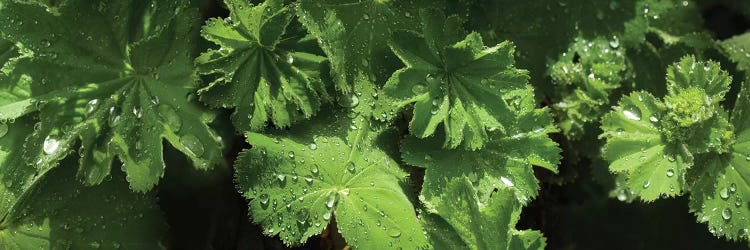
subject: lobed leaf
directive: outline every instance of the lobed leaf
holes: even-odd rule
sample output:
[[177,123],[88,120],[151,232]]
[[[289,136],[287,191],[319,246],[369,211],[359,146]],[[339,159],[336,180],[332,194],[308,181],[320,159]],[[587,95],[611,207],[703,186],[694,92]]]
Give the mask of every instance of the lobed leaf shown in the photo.
[[[407,66],[395,72],[384,87],[382,108],[378,109],[382,118],[389,119],[385,112],[392,113],[410,104],[414,105],[414,114],[409,126],[411,133],[420,138],[425,138],[433,135],[438,125],[442,124],[446,134],[444,146],[448,148],[455,148],[460,145],[473,150],[483,147],[489,139],[486,129],[497,129],[502,130],[512,122],[517,110],[528,110],[533,108],[533,103],[524,102],[522,106],[520,99],[533,99],[533,94],[528,84],[527,71],[516,69],[513,65],[514,46],[507,41],[490,48],[484,47],[481,36],[477,33],[472,33],[454,43],[445,44],[452,39],[438,40],[449,34],[461,37],[460,24],[455,17],[445,18],[433,13],[424,13],[423,18],[427,22],[422,35],[409,31],[397,31],[390,46],[395,53]],[[518,107],[511,107],[509,102],[513,102]]]
[[282,0],[273,0],[254,6],[247,1],[227,0],[230,16],[225,19],[209,19],[202,30],[202,36],[221,47],[204,52],[196,60],[199,74],[214,75],[216,79],[199,91],[202,101],[216,107],[228,107],[235,108],[232,118],[237,131],[259,130],[265,127],[268,121],[279,127],[286,127],[295,121],[308,118],[320,109],[321,102],[329,98],[326,89],[319,75],[324,57],[316,54],[318,48],[306,49],[311,42],[298,23],[293,23],[294,5],[285,5]]
[[310,236],[318,234],[335,220],[339,230],[348,243],[357,248],[370,249],[388,246],[412,249],[426,247],[426,241],[412,205],[401,185],[407,175],[391,157],[383,143],[394,140],[389,132],[378,132],[370,127],[369,122],[361,117],[350,120],[342,117],[338,114],[332,114],[300,125],[287,132],[278,132],[271,135],[249,133],[247,137],[253,148],[242,153],[236,165],[236,179],[240,189],[250,201],[250,212],[254,221],[262,225],[266,235],[279,235],[287,245],[303,244]]
[[76,180],[75,161],[65,160],[60,167],[44,171],[40,173],[24,164],[22,157],[17,157],[22,149],[18,146],[28,134],[32,133],[32,120],[24,117],[12,123],[5,125],[5,132],[0,138],[0,179],[3,183],[0,188],[0,244],[4,249],[71,248],[98,248],[115,249],[119,248],[160,249],[162,236],[166,233],[166,226],[156,202],[155,193],[137,194],[128,189],[127,183],[121,172],[114,170],[111,176],[96,187],[87,187]]
[[192,102],[192,92],[196,84],[191,61],[196,32],[197,13],[180,1],[158,1],[150,3],[135,1],[101,2],[70,0],[51,10],[39,5],[8,2],[0,9],[0,28],[4,39],[20,43],[35,56],[19,59],[13,72],[20,79],[31,78],[30,94],[27,98],[3,105],[0,110],[5,120],[34,115],[40,118],[35,130],[26,140],[24,154],[26,161],[44,172],[76,149],[80,156],[78,177],[87,184],[99,184],[111,172],[110,167],[115,157],[119,159],[133,190],[145,191],[154,186],[163,173],[162,140],[164,139],[191,159],[198,168],[207,168],[219,160],[221,145],[207,123],[213,119],[213,114]]

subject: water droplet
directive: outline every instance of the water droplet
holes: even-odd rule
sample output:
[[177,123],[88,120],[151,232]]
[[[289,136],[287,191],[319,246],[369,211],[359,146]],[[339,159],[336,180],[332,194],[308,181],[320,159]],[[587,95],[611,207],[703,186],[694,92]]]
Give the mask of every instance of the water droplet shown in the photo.
[[352,108],[356,107],[359,103],[359,99],[356,94],[353,94],[349,95],[341,95],[338,100],[339,105],[346,108]]
[[268,194],[261,194],[259,197],[259,199],[262,205],[267,205],[269,201],[269,197],[270,198]]
[[305,177],[305,180],[307,184],[311,184],[313,183],[313,179],[310,177]]
[[732,216],[732,212],[731,209],[728,208],[724,208],[721,213],[723,219],[728,220],[730,220]]
[[143,112],[142,114],[142,109],[139,107],[134,107],[132,111],[133,115],[137,118],[142,118]]
[[60,146],[60,142],[58,139],[51,136],[47,136],[44,141],[43,144],[43,150],[45,154],[53,154],[58,151],[58,150]]
[[733,193],[736,192],[737,188],[737,187],[735,183],[731,183],[729,187],[729,191]]
[[672,169],[668,169],[666,173],[667,176],[670,177],[674,176],[674,170]]
[[324,213],[322,217],[324,220],[330,220],[331,216],[330,210],[329,212]]
[[725,200],[727,200],[728,199],[730,195],[729,194],[729,190],[726,188],[722,188],[719,193],[721,198]]
[[736,208],[737,206],[738,208],[741,207],[742,203],[742,199],[741,197],[737,197],[735,201]]
[[184,145],[188,151],[196,156],[201,157],[204,153],[204,146],[196,136],[189,134],[185,135],[183,135],[180,139],[180,143]]
[[646,189],[650,186],[650,182],[649,181],[645,181],[643,184],[643,188]]
[[293,158],[292,159],[295,157],[295,153],[293,151],[289,151],[288,154],[289,158]]
[[626,110],[622,110],[624,111],[622,112],[625,117],[632,120],[639,121],[641,120],[640,116],[641,115],[637,113],[637,111]]
[[401,231],[395,228],[389,228],[387,231],[387,232],[390,237],[397,238],[401,236]]
[[301,224],[305,224],[306,220],[308,219],[309,213],[307,209],[304,208],[298,211],[297,210],[296,217],[297,221]]
[[317,164],[314,164],[311,170],[311,173],[315,175],[317,175],[319,172],[319,168]]
[[659,119],[653,116],[650,116],[649,119],[650,121],[655,123],[659,121]]
[[354,173],[356,169],[355,164],[353,162],[349,162],[347,165],[347,169],[350,173]]
[[99,103],[98,99],[91,99],[87,104],[85,108],[85,113],[88,114],[92,113],[97,108]]
[[310,143],[308,147],[312,150],[316,150],[318,148],[317,144],[313,143]]
[[639,159],[640,162],[646,162],[644,161],[648,158],[645,156],[640,156]]
[[513,187],[514,186],[513,182],[509,179],[503,176],[501,176],[500,180],[502,181],[500,182],[504,182],[502,183],[509,187]]
[[41,44],[42,47],[49,47],[51,46],[51,42],[50,41],[46,39],[42,39],[40,44]]
[[334,206],[338,198],[338,196],[337,195],[332,193],[333,194],[329,194],[325,203],[326,207],[331,208]]
[[286,62],[289,64],[293,64],[294,62],[294,56],[293,58],[292,54],[288,54],[287,57]]
[[286,176],[282,174],[278,174],[277,177],[278,181],[283,183],[285,181],[286,177]]

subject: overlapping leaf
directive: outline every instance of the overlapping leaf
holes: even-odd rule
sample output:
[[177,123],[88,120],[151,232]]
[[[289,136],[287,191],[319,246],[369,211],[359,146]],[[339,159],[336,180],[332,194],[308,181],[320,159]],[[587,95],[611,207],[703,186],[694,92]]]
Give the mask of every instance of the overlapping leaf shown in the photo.
[[439,146],[443,136],[434,136],[426,139],[408,138],[404,141],[402,148],[403,160],[409,164],[426,168],[422,193],[422,197],[428,207],[445,199],[454,199],[449,196],[445,196],[445,186],[454,179],[463,176],[468,176],[472,183],[477,189],[480,200],[485,203],[495,188],[505,188],[515,191],[516,196],[524,205],[537,195],[539,186],[531,165],[540,166],[556,173],[560,157],[560,149],[546,134],[557,131],[547,110],[535,110],[521,116],[509,131],[513,136],[503,136],[496,132],[492,134],[492,138],[486,147],[480,150],[474,151],[459,149],[446,149]]
[[236,179],[240,189],[250,201],[250,213],[254,221],[262,225],[268,235],[279,235],[286,244],[293,245],[304,243],[308,237],[321,233],[335,218],[338,229],[349,244],[357,248],[370,249],[388,246],[409,249],[426,247],[426,241],[412,205],[401,185],[407,175],[391,157],[395,149],[386,145],[395,141],[394,134],[387,131],[380,133],[369,126],[369,122],[361,117],[351,120],[336,112],[300,125],[287,132],[280,132],[269,135],[248,133],[248,141],[254,147],[242,153],[236,165]]
[[42,171],[51,167],[75,149],[80,155],[79,178],[89,184],[101,183],[109,173],[114,157],[119,158],[132,188],[141,191],[149,190],[163,174],[162,143],[163,138],[184,153],[200,168],[207,168],[219,159],[220,145],[216,137],[207,124],[214,116],[190,101],[196,83],[191,58],[197,35],[197,13],[180,1],[120,1],[116,2],[72,0],[52,9],[32,4],[5,2],[0,10],[0,28],[4,39],[20,44],[34,53],[33,57],[19,59],[13,73],[31,79],[31,93],[28,98],[0,107],[0,119],[10,119],[25,116],[32,112],[40,118],[33,133],[26,139],[24,156],[27,163],[34,164]]
[[60,248],[91,249],[103,248],[108,249],[128,248],[149,249],[160,249],[161,241],[166,229],[161,213],[156,203],[154,194],[137,194],[130,191],[124,177],[119,170],[114,170],[112,176],[95,187],[86,187],[76,180],[75,162],[67,159],[62,166],[39,173],[33,168],[26,166],[22,157],[18,157],[22,148],[18,147],[28,134],[32,133],[32,119],[22,118],[12,123],[2,124],[4,131],[0,137],[0,180],[3,184],[0,188],[0,245],[4,249],[36,249],[45,248],[56,249]]
[[[441,13],[423,12],[425,23],[423,33],[419,34],[412,31],[399,31],[394,33],[391,48],[408,67],[396,71],[386,84],[383,91],[383,107],[379,111],[383,118],[409,104],[414,104],[414,115],[409,125],[411,133],[421,139],[433,135],[438,125],[442,124],[446,134],[444,147],[455,148],[461,145],[470,149],[479,149],[489,141],[488,129],[497,129],[502,130],[514,120],[515,111],[532,109],[534,104],[522,99],[533,99],[526,71],[517,69],[513,65],[514,46],[507,41],[490,48],[485,47],[480,34],[472,33],[464,37],[465,32],[460,28],[461,24],[457,17],[444,18]],[[511,102],[518,107],[510,107]]]
[[607,140],[603,157],[609,161],[611,171],[624,174],[626,192],[631,192],[647,201],[652,201],[662,195],[671,196],[678,195],[689,189],[685,180],[686,173],[693,164],[694,155],[707,152],[724,152],[733,141],[732,126],[727,122],[728,114],[719,105],[730,81],[729,77],[713,62],[698,62],[692,57],[686,57],[669,67],[667,78],[669,94],[663,102],[645,92],[636,92],[624,97],[612,112],[605,115],[602,122],[603,136]]
[[284,4],[282,0],[272,0],[253,7],[248,1],[226,1],[231,16],[225,19],[209,19],[201,32],[203,37],[212,42],[218,44],[221,48],[209,50],[196,59],[200,74],[217,74],[216,78],[206,87],[200,90],[201,100],[214,106],[236,108],[232,118],[238,131],[259,130],[270,122],[279,127],[286,127],[296,120],[308,118],[320,109],[321,102],[327,98],[327,93],[319,76],[323,57],[314,53],[318,50],[314,40],[306,36],[299,23],[293,22],[294,6]]
[[521,210],[521,205],[515,196],[514,191],[504,187],[494,191],[489,199],[484,201],[478,197],[469,178],[465,177],[455,178],[446,184],[445,193],[455,198],[436,203],[436,214],[429,214],[423,217],[423,222],[429,226],[428,235],[436,249],[543,249],[546,244],[544,237],[539,232],[528,230],[521,231],[514,228],[520,216]]
[[551,65],[550,74],[553,82],[559,91],[559,101],[554,104],[554,110],[558,111],[558,118],[561,129],[569,139],[581,139],[587,124],[594,122],[604,113],[610,102],[610,94],[619,87],[629,78],[629,69],[628,62],[625,57],[625,52],[617,40],[609,41],[600,37],[591,41],[579,37],[570,47],[567,52],[563,53],[555,64]]
[[345,107],[350,108],[361,114],[371,116],[372,106],[378,97],[378,87],[387,80],[398,61],[389,50],[387,43],[393,31],[399,29],[415,29],[420,26],[417,7],[422,6],[419,1],[344,0],[304,0],[299,3],[299,11],[300,21],[312,34],[318,38],[321,46],[331,62],[331,72],[337,87],[341,92],[338,98],[340,104]]

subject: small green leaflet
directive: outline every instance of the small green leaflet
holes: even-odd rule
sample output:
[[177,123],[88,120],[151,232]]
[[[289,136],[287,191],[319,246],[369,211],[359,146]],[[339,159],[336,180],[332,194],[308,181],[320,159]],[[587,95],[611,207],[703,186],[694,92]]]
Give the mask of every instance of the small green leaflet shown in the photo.
[[240,189],[250,201],[250,213],[255,222],[262,225],[267,235],[278,235],[288,246],[304,243],[310,236],[318,234],[335,218],[338,229],[349,244],[360,249],[375,249],[387,246],[411,249],[427,247],[427,243],[411,202],[401,185],[406,181],[406,174],[392,158],[396,148],[387,144],[395,144],[397,138],[391,129],[381,132],[370,126],[370,122],[361,116],[349,119],[344,114],[332,113],[301,124],[286,132],[276,132],[271,135],[252,133],[247,134],[247,140],[254,147],[242,153],[236,165],[236,179]]
[[[502,130],[513,121],[516,110],[533,109],[533,102],[524,102],[521,106],[521,99],[533,99],[533,94],[528,81],[528,72],[513,67],[514,46],[507,41],[492,47],[485,47],[481,37],[478,33],[465,34],[457,17],[444,18],[441,13],[422,12],[425,23],[423,33],[419,34],[412,31],[398,31],[393,34],[393,40],[390,44],[393,51],[408,67],[396,71],[383,88],[383,108],[378,111],[384,119],[395,109],[400,109],[410,104],[414,103],[414,114],[409,126],[411,133],[421,139],[433,135],[438,125],[442,124],[446,134],[444,146],[448,148],[455,148],[460,145],[473,150],[483,147],[489,139],[486,129],[497,129]],[[513,103],[518,107],[510,107],[509,102]]]
[[46,8],[38,5],[6,2],[0,10],[0,28],[4,39],[21,44],[33,53],[32,57],[18,59],[12,73],[20,78],[31,78],[31,94],[28,98],[0,107],[0,119],[13,119],[34,113],[40,118],[34,132],[26,139],[24,156],[27,162],[33,164],[41,171],[52,167],[76,149],[80,155],[79,178],[89,184],[101,183],[109,173],[114,157],[119,158],[133,190],[145,191],[154,186],[163,173],[162,140],[166,139],[170,144],[185,154],[200,168],[208,168],[220,159],[220,145],[217,137],[206,124],[213,119],[213,115],[192,102],[192,92],[197,84],[192,65],[193,46],[197,38],[197,13],[180,1],[156,1],[149,3],[136,1],[98,2],[70,0],[48,12]]
[[26,166],[22,157],[17,157],[22,149],[19,145],[32,130],[32,121],[27,118],[21,118],[13,123],[2,125],[11,132],[0,137],[0,175],[4,183],[0,188],[0,246],[8,250],[42,249],[161,249],[161,239],[167,230],[154,193],[144,194],[132,193],[120,170],[114,170],[111,176],[95,187],[87,187],[76,180],[76,163],[73,158],[64,161],[59,167],[39,173],[33,168]]
[[552,106],[559,115],[559,123],[562,130],[569,139],[580,140],[586,131],[586,125],[596,121],[606,110],[610,103],[610,94],[622,84],[628,78],[629,68],[624,49],[617,42],[609,41],[603,38],[598,38],[590,41],[582,38],[576,38],[568,50],[560,56],[556,63],[551,66],[550,73],[553,82],[558,90],[559,100]]
[[472,151],[461,149],[446,149],[440,146],[440,142],[443,136],[435,136],[425,139],[410,137],[404,140],[402,147],[402,156],[405,162],[412,165],[426,168],[423,187],[421,197],[428,208],[444,199],[454,199],[444,195],[446,185],[454,179],[466,175],[478,191],[478,196],[482,202],[486,202],[494,188],[505,188],[515,191],[516,196],[522,204],[526,204],[537,195],[539,186],[531,165],[540,166],[553,172],[557,172],[557,165],[560,159],[560,148],[546,135],[557,131],[547,110],[538,109],[520,116],[518,121],[509,128],[513,136],[503,136],[496,132],[491,135],[491,139],[486,147],[480,150]]
[[522,206],[515,196],[514,191],[504,187],[494,191],[489,199],[484,202],[480,200],[468,177],[455,178],[446,184],[445,193],[455,198],[447,199],[435,205],[437,214],[423,215],[422,222],[428,225],[428,236],[436,249],[476,249],[480,250],[489,249],[544,249],[546,242],[540,232],[528,230],[521,231],[514,228],[520,216]]
[[206,87],[200,90],[201,99],[212,106],[223,107],[234,107],[233,121],[238,131],[257,130],[264,128],[269,121],[279,127],[285,127],[297,120],[308,118],[320,109],[321,101],[327,99],[326,89],[319,76],[324,58],[316,54],[319,50],[312,39],[307,37],[300,24],[292,21],[295,13],[293,5],[284,5],[282,0],[270,0],[254,7],[247,1],[232,1],[225,1],[230,11],[230,17],[223,19],[209,19],[202,30],[203,37],[221,47],[202,54],[196,61],[200,74],[210,75],[217,74],[216,78]]

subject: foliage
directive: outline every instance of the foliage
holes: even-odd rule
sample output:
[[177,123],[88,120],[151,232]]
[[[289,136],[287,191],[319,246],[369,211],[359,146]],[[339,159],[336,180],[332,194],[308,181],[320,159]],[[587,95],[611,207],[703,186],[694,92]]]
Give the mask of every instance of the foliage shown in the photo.
[[[192,247],[213,249],[298,247],[377,249],[523,249],[566,248],[557,228],[544,222],[556,211],[575,211],[573,215],[601,213],[602,201],[655,204],[661,199],[684,196],[697,221],[707,224],[709,233],[730,241],[748,242],[750,223],[750,86],[750,33],[724,35],[710,28],[712,6],[729,6],[738,16],[747,15],[746,4],[673,0],[563,1],[460,0],[456,1],[309,0],[217,1],[0,0],[0,182],[0,249],[185,248],[180,240],[202,241]],[[578,204],[560,191],[573,185],[598,195]],[[195,228],[180,231],[181,220],[196,221]],[[208,196],[219,202],[195,202]],[[201,237],[185,236],[187,230]]]

